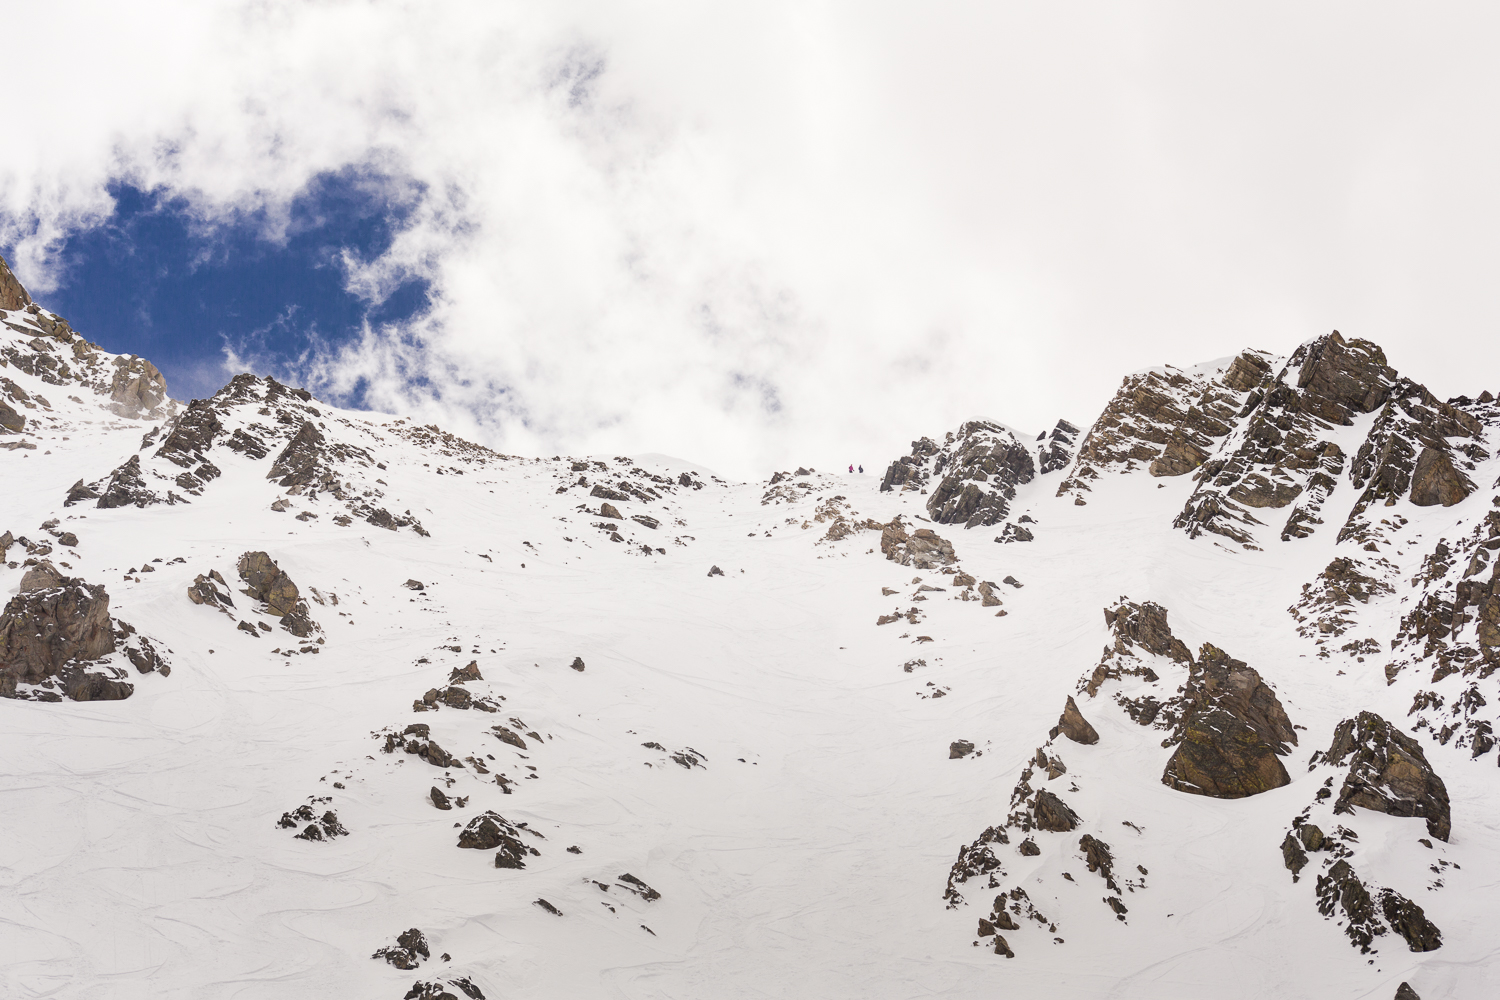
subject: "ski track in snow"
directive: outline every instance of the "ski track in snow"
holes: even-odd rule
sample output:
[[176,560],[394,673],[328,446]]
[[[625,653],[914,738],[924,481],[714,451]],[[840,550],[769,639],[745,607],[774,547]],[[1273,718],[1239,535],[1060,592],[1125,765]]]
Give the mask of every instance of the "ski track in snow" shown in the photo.
[[[0,526],[22,532],[55,515],[81,538],[72,573],[108,587],[113,613],[171,646],[172,676],[138,675],[133,698],[97,703],[0,701],[5,766],[0,777],[0,995],[57,998],[401,997],[414,979],[469,975],[492,997],[518,998],[1385,997],[1417,967],[1452,996],[1500,995],[1500,950],[1487,930],[1500,863],[1494,769],[1434,753],[1454,801],[1451,857],[1462,860],[1466,887],[1426,893],[1411,820],[1364,814],[1365,850],[1411,869],[1405,885],[1446,933],[1443,950],[1419,956],[1388,948],[1370,965],[1313,906],[1311,878],[1292,885],[1277,849],[1282,831],[1317,787],[1304,766],[1341,719],[1364,707],[1404,720],[1378,669],[1338,676],[1295,632],[1286,608],[1332,556],[1332,531],[1263,552],[1234,551],[1170,528],[1193,484],[1138,475],[1097,481],[1086,507],[1051,497],[1063,471],[1023,486],[1016,501],[1042,528],[1030,545],[993,545],[990,530],[937,526],[978,579],[1019,578],[1025,589],[1002,588],[1007,616],[932,594],[921,625],[874,625],[925,573],[884,561],[875,532],[817,544],[824,527],[798,528],[823,497],[845,495],[862,519],[924,514],[918,496],[877,493],[878,476],[814,475],[815,493],[793,504],[761,506],[762,485],[706,483],[651,504],[615,502],[625,516],[649,512],[663,527],[621,526],[667,551],[646,557],[592,528],[563,462],[498,458],[437,480],[434,455],[361,414],[321,411],[375,428],[389,496],[417,512],[432,537],[273,513],[265,461],[225,455],[222,478],[189,504],[108,510],[60,506],[71,482],[96,478],[136,450],[144,425],[68,411],[74,441],[0,457],[8,483]],[[1101,742],[1063,747],[1082,828],[1112,843],[1122,869],[1150,871],[1123,924],[1099,903],[1103,887],[1075,850],[1006,858],[1007,884],[1039,879],[1032,899],[1060,925],[1061,945],[1035,927],[1012,933],[1013,961],[970,944],[988,894],[971,884],[970,904],[946,911],[940,894],[957,848],[1005,816],[1008,789],[1108,640],[1101,610],[1121,596],[1162,602],[1189,648],[1209,640],[1262,671],[1304,732],[1286,763],[1293,784],[1241,801],[1185,796],[1160,784],[1166,751],[1102,698],[1081,703]],[[340,604],[312,607],[328,641],[318,655],[272,656],[285,632],[249,639],[223,615],[185,599],[192,577],[217,567],[237,590],[233,561],[245,550],[266,549],[300,586],[338,595]],[[511,796],[471,769],[450,771],[468,807],[439,813],[426,797],[445,773],[406,753],[383,754],[374,732],[422,721],[454,756],[487,755],[517,783]],[[457,827],[487,808],[544,833],[524,872],[494,869],[490,852],[456,850]],[[473,659],[485,676],[471,691],[505,696],[500,712],[412,712],[412,700]],[[351,835],[320,844],[294,839],[275,819],[312,796],[328,796]],[[435,957],[413,973],[368,958],[408,926],[424,929]],[[514,715],[545,738],[522,755],[485,732]],[[595,887],[627,871],[663,893],[655,903]],[[643,743],[701,751],[707,766],[686,770]],[[654,455],[637,463],[674,476],[690,465]],[[949,742],[970,738],[983,754],[950,761]],[[158,572],[123,582],[123,570],[159,556]],[[1433,537],[1458,513],[1431,508]],[[559,919],[532,905],[541,896],[563,911]],[[929,681],[952,693],[920,699]],[[14,594],[21,570],[0,576]]]

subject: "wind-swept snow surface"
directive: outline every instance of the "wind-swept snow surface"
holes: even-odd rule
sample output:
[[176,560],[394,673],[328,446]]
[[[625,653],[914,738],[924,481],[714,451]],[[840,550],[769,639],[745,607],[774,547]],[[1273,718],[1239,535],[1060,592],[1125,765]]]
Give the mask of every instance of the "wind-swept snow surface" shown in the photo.
[[[395,418],[341,411],[271,381],[246,376],[190,407],[151,396],[151,373],[44,330],[21,308],[8,314],[0,394],[25,425],[0,439],[8,552],[0,581],[22,640],[26,607],[71,585],[22,576],[42,566],[106,593],[117,647],[97,660],[60,664],[131,686],[127,698],[74,701],[59,676],[19,682],[0,708],[3,749],[0,993],[8,997],[1115,997],[1390,997],[1404,980],[1426,998],[1500,993],[1500,952],[1489,926],[1500,863],[1490,601],[1495,511],[1494,409],[1488,402],[1436,403],[1459,432],[1412,448],[1452,504],[1411,502],[1411,481],[1370,505],[1350,477],[1363,441],[1402,434],[1399,389],[1339,422],[1293,406],[1266,417],[1313,441],[1279,458],[1253,413],[1298,378],[1299,367],[1262,353],[1193,371],[1135,375],[1074,453],[1071,431],[1038,443],[984,428],[1024,466],[975,526],[930,522],[922,476],[881,492],[882,478],[799,470],[747,485],[665,457],[508,457]],[[1224,729],[1244,730],[1275,779],[1240,798],[1191,793],[1162,782],[1169,759]],[[1301,487],[1326,471],[1313,531],[1283,543],[1249,477]],[[1366,711],[1390,724],[1440,781],[1452,829],[1434,834],[1435,790],[1395,739],[1333,759],[1335,729]],[[989,445],[971,433],[944,473],[981,487]],[[1440,934],[1432,950],[1415,951],[1390,914],[1399,896]],[[144,636],[165,664],[146,671],[129,656]],[[1308,845],[1294,882],[1286,838]],[[1186,523],[1214,488],[1229,501]],[[1089,730],[1060,717],[1070,696]]]

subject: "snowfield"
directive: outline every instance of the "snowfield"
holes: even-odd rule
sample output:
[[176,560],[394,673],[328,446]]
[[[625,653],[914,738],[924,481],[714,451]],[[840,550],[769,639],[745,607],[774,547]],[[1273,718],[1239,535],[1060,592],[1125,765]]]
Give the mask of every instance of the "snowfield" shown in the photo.
[[[1437,540],[1463,537],[1491,511],[1500,464],[1486,454],[1467,475],[1478,488],[1458,504],[1377,508],[1404,521],[1382,536],[1392,590],[1354,607],[1354,632],[1381,650],[1359,655],[1299,634],[1292,608],[1332,559],[1358,547],[1336,539],[1361,493],[1333,490],[1312,536],[1281,543],[1267,528],[1254,547],[1173,526],[1200,483],[1121,467],[1059,496],[1073,464],[1022,481],[1004,507],[1033,540],[997,545],[1001,527],[930,523],[921,489],[880,490],[881,476],[804,471],[773,483],[732,483],[668,456],[506,457],[391,417],[341,410],[254,378],[225,393],[191,493],[158,450],[187,409],[169,401],[120,416],[109,385],[28,374],[11,361],[0,373],[27,393],[25,447],[0,451],[0,530],[14,533],[0,584],[16,600],[30,560],[107,590],[110,614],[162,648],[171,670],[140,673],[120,651],[105,660],[134,691],[122,700],[1,699],[0,996],[65,998],[456,997],[545,998],[1391,997],[1404,980],[1425,998],[1500,996],[1500,946],[1490,928],[1500,864],[1496,754],[1439,740],[1408,713],[1433,664],[1384,673],[1418,574]],[[1209,642],[1258,671],[1296,728],[1283,786],[1236,800],[1186,794],[1162,784],[1169,732],[1133,721],[1113,697],[1186,685],[1185,664],[1142,652],[1159,682],[1126,676],[1089,696],[1080,690],[1115,638],[1103,612],[1124,600],[1159,604],[1190,652]],[[1423,819],[1358,808],[1338,815],[1316,793],[1340,769],[1308,762],[1359,711],[1374,712],[1417,739],[1451,800],[1452,838],[1434,841]],[[1347,860],[1367,883],[1404,894],[1441,930],[1441,948],[1416,953],[1393,931],[1364,954],[1317,904],[1320,853],[1294,883],[1281,847],[1294,818],[1307,807],[1325,832],[1348,825]],[[1067,770],[1030,781],[1063,799],[1080,820],[1072,832],[1010,830],[994,875],[956,883],[962,903],[943,896],[958,850],[1015,811],[1010,793],[1041,747]],[[318,631],[295,637],[246,588],[236,566],[244,552],[265,552],[298,588]],[[882,528],[896,518],[952,542],[956,564],[926,569],[886,559]],[[975,931],[996,893],[1018,887],[1045,918],[1002,932],[1013,959]],[[266,474],[306,422],[323,435],[312,483],[285,487]],[[489,810],[505,819],[525,867],[496,867],[495,850],[457,847],[461,831]],[[105,496],[112,472],[138,455],[145,506],[64,502],[80,483]],[[1100,738],[1093,746],[1048,736],[1070,694]],[[417,927],[431,952],[412,970],[370,956]],[[1082,834],[1109,845],[1119,892],[1085,864]],[[1369,411],[1329,434],[1352,456],[1378,416]],[[216,570],[233,608],[191,602],[187,591]],[[348,833],[301,840],[303,804]],[[266,446],[262,457],[225,446],[236,430]],[[15,352],[37,350],[13,327],[0,335]],[[993,582],[994,604],[954,577]],[[1219,378],[1231,358],[1183,376]],[[449,680],[472,662],[483,679]]]

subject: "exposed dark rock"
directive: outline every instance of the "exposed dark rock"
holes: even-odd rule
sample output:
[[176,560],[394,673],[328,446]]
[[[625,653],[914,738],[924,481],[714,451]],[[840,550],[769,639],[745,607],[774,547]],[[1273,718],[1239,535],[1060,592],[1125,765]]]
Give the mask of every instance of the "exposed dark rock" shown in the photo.
[[43,590],[61,586],[66,578],[53,564],[50,560],[43,559],[27,569],[23,575],[19,585],[19,592],[23,593],[34,590]]
[[414,579],[408,579],[404,585],[407,588],[414,591],[422,591],[426,589],[423,583]]
[[624,519],[622,514],[611,504],[606,502],[601,504],[600,516],[608,520],[619,521]]
[[429,946],[422,932],[416,928],[412,928],[398,935],[396,947],[386,946],[379,949],[370,957],[374,959],[384,959],[390,964],[401,970],[410,970],[419,967],[421,960],[430,959]]
[[586,669],[584,661],[579,657],[575,657],[570,666],[574,671],[582,672]]
[[207,575],[198,574],[186,593],[192,602],[222,609],[234,607],[227,584],[217,570],[213,570]]
[[244,592],[253,599],[265,603],[269,614],[279,617],[287,614],[293,610],[300,599],[298,588],[265,551],[245,552],[239,559],[237,566],[240,577],[247,585]]
[[476,661],[472,661],[463,668],[452,668],[449,679],[450,684],[461,683],[469,681],[478,681],[483,679]]
[[167,397],[165,378],[150,361],[133,356],[116,358],[114,362],[116,369],[111,384],[110,395],[114,412],[127,417],[158,416]]
[[1288,831],[1282,843],[1281,849],[1285,867],[1293,873],[1294,882],[1308,862],[1308,857],[1303,845],[1294,833]]
[[292,811],[282,815],[277,825],[282,828],[293,829],[302,824],[307,824],[303,830],[296,835],[297,839],[312,841],[330,840],[336,837],[348,835],[348,831],[343,827],[332,810],[325,811],[322,817],[317,817],[310,805],[305,804]]
[[63,506],[68,506],[86,499],[97,498],[95,506],[104,509],[132,506],[142,508],[163,502],[175,502],[170,495],[165,501],[149,488],[142,474],[139,455],[133,455],[110,475],[107,483],[84,485],[81,481],[71,489]]
[[2,400],[0,400],[0,426],[5,432],[20,433],[24,431],[26,421],[25,417]]
[[1198,661],[1192,665],[1184,692],[1184,710],[1186,720],[1215,709],[1225,711],[1250,727],[1279,753],[1286,753],[1286,744],[1297,744],[1297,734],[1275,694],[1254,669],[1210,644],[1204,643],[1200,648]]
[[630,499],[629,495],[605,486],[602,484],[596,484],[592,489],[590,495],[604,500],[621,501],[627,501]]
[[1362,953],[1369,953],[1376,937],[1386,934],[1388,927],[1402,937],[1412,952],[1432,951],[1442,946],[1441,931],[1426,918],[1420,906],[1393,890],[1383,888],[1373,895],[1346,860],[1339,860],[1317,879],[1316,890],[1319,912],[1330,918],[1340,909],[1346,922],[1345,933]]
[[716,565],[712,565],[706,576],[712,577],[715,576],[723,576],[724,574],[722,570]]
[[57,537],[58,544],[65,547],[77,547],[79,543],[77,535],[72,532],[68,532],[64,531],[59,533]]
[[1072,459],[1072,444],[1078,429],[1061,420],[1050,436],[1041,436],[1035,457],[1030,446],[1002,425],[981,420],[968,422],[946,435],[942,446],[926,437],[913,442],[911,454],[894,461],[887,470],[880,487],[883,492],[898,488],[916,491],[934,482],[926,505],[929,516],[937,523],[973,526],[997,524],[1005,518],[1018,485],[1034,480],[1040,463],[1043,472],[1066,466]]
[[1080,840],[1079,847],[1083,852],[1089,873],[1097,872],[1111,890],[1118,893],[1120,889],[1113,878],[1113,870],[1114,860],[1110,846],[1105,842],[1085,833]]
[[1065,705],[1057,726],[1050,731],[1049,738],[1055,739],[1059,732],[1074,742],[1086,745],[1096,744],[1099,740],[1098,732],[1081,715],[1073,698],[1069,696],[1066,700]]
[[310,421],[304,421],[297,432],[278,456],[265,477],[277,481],[283,488],[301,485],[310,485],[321,480],[321,473],[324,462],[324,434]]
[[1394,1000],[1422,1000],[1416,992],[1408,983],[1402,982],[1395,993]]
[[31,304],[31,299],[25,288],[15,276],[4,259],[0,256],[0,309],[11,311],[20,310]]
[[[533,901],[533,904],[555,916],[563,916],[562,911],[544,898],[539,898]],[[497,861],[497,867],[499,866]]]
[[1034,812],[1036,826],[1040,829],[1055,832],[1066,832],[1076,828],[1080,819],[1060,798],[1045,789],[1036,792]]
[[[405,995],[404,1000],[461,1000],[457,995],[447,990],[442,981],[430,982],[417,981]],[[447,985],[456,988],[471,1000],[486,1000],[480,988],[467,978],[447,980]]]
[[661,894],[643,881],[628,873],[618,876],[618,881],[624,885],[646,902],[651,902],[661,898]]
[[526,856],[539,856],[539,852],[520,841],[521,829],[493,811],[487,811],[470,821],[460,834],[458,844],[459,848],[485,850],[498,849],[495,859],[495,868],[524,869]]
[[1004,874],[1000,862],[989,845],[996,842],[1004,844],[1009,842],[1004,828],[988,827],[972,844],[961,846],[955,863],[951,867],[944,898],[950,909],[960,904],[964,899],[958,887],[972,879],[987,876],[993,881],[994,873]]
[[496,736],[502,741],[519,749],[524,750],[528,749],[527,745],[522,737],[507,727],[502,725],[496,725],[491,727]]
[[1313,755],[1313,763],[1324,763],[1337,767],[1349,766],[1335,805],[1335,813],[1353,813],[1352,805],[1397,816],[1425,818],[1430,836],[1446,841],[1451,831],[1450,806],[1445,784],[1428,763],[1419,744],[1375,713],[1362,711],[1357,718],[1344,720],[1337,726],[1328,752]]
[[1162,782],[1175,790],[1221,798],[1238,798],[1256,794],[1288,784],[1290,779],[1274,748],[1257,730],[1223,708],[1214,708],[1186,719],[1181,742],[1166,766]]
[[207,459],[207,452],[212,448],[215,438],[222,430],[222,423],[210,400],[195,400],[169,424],[164,439],[155,454],[184,469],[193,470],[193,478],[200,483],[216,478],[221,472]]
[[1108,470],[1128,471],[1143,466],[1154,476],[1178,476],[1196,469],[1230,431],[1240,407],[1238,386],[1251,381],[1259,385],[1259,373],[1270,366],[1261,352],[1247,351],[1231,365],[1222,378],[1194,375],[1175,369],[1153,370],[1129,376],[1080,444],[1074,470],[1058,487],[1057,496],[1073,495],[1076,503],[1084,503],[1083,495],[1091,491],[1090,483]]
[[444,792],[435,786],[431,786],[429,796],[434,806],[440,810],[452,810],[452,805],[450,799]]
[[919,528],[909,534],[898,516],[882,528],[881,550],[891,562],[920,569],[934,569],[957,562],[953,546],[930,529]]
[[1139,603],[1123,602],[1115,608],[1104,610],[1105,623],[1114,631],[1116,652],[1128,653],[1132,645],[1138,645],[1148,652],[1167,657],[1180,663],[1191,664],[1192,657],[1185,643],[1175,637],[1168,624],[1168,612],[1164,607],[1150,602]]
[[962,758],[974,752],[975,746],[971,741],[963,740],[958,740],[951,743],[949,749],[949,759],[957,759]]
[[[0,694],[13,697],[18,683],[34,684],[59,675],[76,662],[97,660],[116,650],[115,638],[109,613],[109,598],[103,587],[74,578],[58,577],[54,583],[49,575],[49,586],[25,590],[10,599],[0,617]],[[76,672],[67,694],[77,700],[99,700],[128,697],[132,686]]]
[[1445,450],[1425,445],[1417,460],[1411,479],[1410,499],[1416,506],[1451,506],[1465,499],[1476,488],[1454,467],[1449,453]]

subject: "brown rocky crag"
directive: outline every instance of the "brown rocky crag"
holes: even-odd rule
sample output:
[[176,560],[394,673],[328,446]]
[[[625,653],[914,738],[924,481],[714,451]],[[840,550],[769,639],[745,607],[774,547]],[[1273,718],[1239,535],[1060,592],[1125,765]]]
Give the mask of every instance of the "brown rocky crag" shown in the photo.
[[1338,767],[1349,766],[1335,804],[1335,813],[1353,813],[1353,805],[1395,816],[1424,817],[1430,836],[1447,841],[1451,830],[1450,804],[1444,782],[1433,770],[1417,741],[1401,732],[1376,713],[1365,711],[1353,719],[1346,719],[1337,726],[1329,750],[1313,755],[1312,766],[1322,763]]
[[60,577],[45,563],[29,571],[20,592],[8,602],[0,619],[0,696],[15,697],[18,683],[35,684],[57,678],[73,700],[113,700],[128,697],[133,691],[132,685],[83,671],[80,664],[105,657],[115,650],[115,637],[109,613],[109,598],[103,587],[74,578]]

